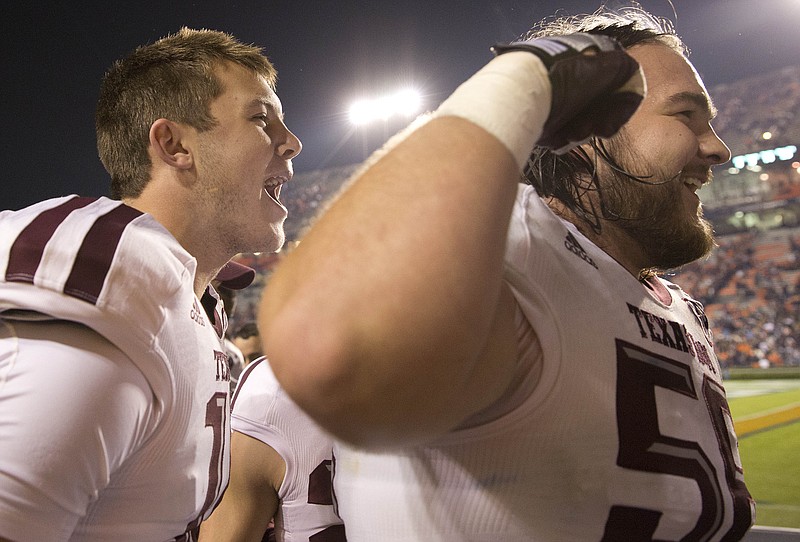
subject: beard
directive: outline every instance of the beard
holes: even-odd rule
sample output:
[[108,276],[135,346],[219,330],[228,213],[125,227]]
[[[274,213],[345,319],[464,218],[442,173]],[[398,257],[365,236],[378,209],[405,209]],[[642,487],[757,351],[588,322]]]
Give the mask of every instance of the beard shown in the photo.
[[[600,161],[598,172],[598,182],[602,216],[636,243],[646,256],[648,268],[663,271],[676,268],[706,256],[716,245],[711,224],[703,218],[702,207],[699,203],[694,217],[686,218],[684,177],[689,173],[696,178],[711,178],[710,169],[702,168],[698,171],[687,172],[685,168],[677,173],[669,173],[635,154],[622,133],[608,142],[609,153],[625,173],[620,172]],[[627,173],[644,179],[632,178]]]

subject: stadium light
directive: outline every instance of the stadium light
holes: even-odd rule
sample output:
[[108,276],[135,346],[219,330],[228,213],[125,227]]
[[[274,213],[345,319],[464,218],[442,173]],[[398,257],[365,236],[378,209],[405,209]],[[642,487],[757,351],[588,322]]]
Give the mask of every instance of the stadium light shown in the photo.
[[419,112],[422,100],[420,94],[414,89],[405,89],[392,94],[372,99],[364,99],[356,101],[349,107],[349,117],[352,124],[363,125],[379,120],[387,120],[395,116],[402,116],[409,117]]

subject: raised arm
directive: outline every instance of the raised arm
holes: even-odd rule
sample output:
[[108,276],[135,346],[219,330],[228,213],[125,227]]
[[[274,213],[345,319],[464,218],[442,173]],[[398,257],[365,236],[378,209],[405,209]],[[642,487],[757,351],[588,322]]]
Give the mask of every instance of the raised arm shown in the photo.
[[[593,38],[560,45],[556,56],[541,48],[542,40],[521,44],[493,60],[445,101],[429,122],[395,141],[356,177],[271,277],[260,311],[260,330],[276,375],[289,394],[317,421],[336,436],[361,445],[376,446],[418,442],[448,430],[495,400],[507,387],[517,353],[512,329],[513,303],[502,282],[505,236],[522,166],[537,140],[560,149],[594,134],[617,130],[639,103],[612,118],[575,125],[574,117],[598,95],[610,95],[638,72],[637,64],[606,41]],[[568,84],[590,75],[607,79],[609,61],[620,73],[614,81]]]

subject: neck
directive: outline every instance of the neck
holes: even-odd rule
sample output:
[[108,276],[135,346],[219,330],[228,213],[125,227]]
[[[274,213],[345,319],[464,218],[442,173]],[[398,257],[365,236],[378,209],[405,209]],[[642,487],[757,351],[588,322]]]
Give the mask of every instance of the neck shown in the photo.
[[231,256],[213,248],[218,244],[214,242],[213,232],[201,226],[203,222],[193,219],[197,215],[193,213],[187,202],[182,201],[178,198],[171,199],[163,197],[154,196],[149,191],[140,196],[123,200],[125,204],[150,215],[172,234],[181,246],[195,258],[197,265],[194,281],[194,292],[200,299],[211,281],[216,275],[221,267],[225,265]]
[[546,201],[547,205],[555,214],[573,224],[581,233],[615,260],[633,276],[640,280],[647,277],[650,269],[645,263],[644,252],[636,241],[630,237],[627,233],[611,221],[600,219],[600,233],[596,232],[589,224],[568,208],[559,200],[552,198]]

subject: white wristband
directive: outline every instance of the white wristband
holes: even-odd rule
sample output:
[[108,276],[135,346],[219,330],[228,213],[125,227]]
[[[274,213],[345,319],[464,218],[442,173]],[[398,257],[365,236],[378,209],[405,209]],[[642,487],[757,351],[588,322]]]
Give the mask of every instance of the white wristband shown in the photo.
[[537,55],[522,51],[512,51],[498,56],[458,87],[434,112],[434,116],[456,116],[469,120],[494,136],[510,150],[520,168],[524,167],[549,115],[552,95],[551,86],[546,68]]

